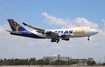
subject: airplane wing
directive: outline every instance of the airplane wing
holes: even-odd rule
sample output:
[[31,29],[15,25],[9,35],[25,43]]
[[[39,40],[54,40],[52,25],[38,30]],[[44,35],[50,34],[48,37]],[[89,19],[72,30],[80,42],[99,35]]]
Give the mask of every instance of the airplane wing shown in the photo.
[[45,30],[43,29],[39,29],[41,28],[34,27],[23,22],[23,25],[27,26],[33,29],[37,30],[37,32],[42,33],[44,33]]
[[37,30],[38,33],[47,34],[51,34],[51,36],[55,36],[53,37],[58,36],[58,33],[50,31],[45,31],[45,30],[40,28],[34,27],[23,22],[23,25],[27,26],[33,29]]

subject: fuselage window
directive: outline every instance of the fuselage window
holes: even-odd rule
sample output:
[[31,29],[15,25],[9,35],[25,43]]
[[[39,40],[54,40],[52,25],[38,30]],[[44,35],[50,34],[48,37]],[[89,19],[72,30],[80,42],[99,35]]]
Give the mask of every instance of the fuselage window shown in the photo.
[[60,31],[57,32],[60,33]]
[[70,34],[74,32],[72,31],[71,29],[69,32]]
[[63,31],[60,32],[63,33]]
[[56,32],[58,31],[53,31]]
[[67,34],[69,32],[67,31],[63,32]]

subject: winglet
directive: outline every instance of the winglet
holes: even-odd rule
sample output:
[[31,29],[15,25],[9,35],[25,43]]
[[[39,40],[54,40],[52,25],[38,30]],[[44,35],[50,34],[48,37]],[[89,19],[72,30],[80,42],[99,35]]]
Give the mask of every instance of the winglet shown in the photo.
[[23,25],[29,25],[27,24],[23,22],[22,21]]

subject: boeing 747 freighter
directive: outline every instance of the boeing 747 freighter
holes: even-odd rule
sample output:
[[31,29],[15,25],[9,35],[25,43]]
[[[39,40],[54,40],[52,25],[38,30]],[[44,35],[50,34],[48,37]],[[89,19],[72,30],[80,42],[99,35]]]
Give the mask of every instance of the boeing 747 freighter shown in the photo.
[[87,41],[88,39],[89,41],[89,37],[98,33],[98,30],[95,29],[91,27],[79,27],[64,29],[49,29],[47,30],[35,27],[27,24],[23,22],[23,25],[28,26],[28,27],[34,29],[32,30],[27,30],[20,25],[15,21],[12,19],[7,19],[9,23],[12,30],[13,31],[8,30],[6,31],[10,32],[10,34],[14,35],[27,37],[41,39],[51,39],[51,42],[56,42],[57,44],[60,40],[61,39],[67,41],[71,40],[70,39],[70,38],[83,37],[88,37]]

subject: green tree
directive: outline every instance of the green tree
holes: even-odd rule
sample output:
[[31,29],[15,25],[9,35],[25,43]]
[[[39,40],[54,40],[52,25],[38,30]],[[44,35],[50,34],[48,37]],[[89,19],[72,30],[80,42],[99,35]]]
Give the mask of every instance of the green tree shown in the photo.
[[61,60],[57,60],[53,62],[53,65],[63,65],[67,62]]
[[48,58],[44,60],[44,63],[45,65],[49,65],[50,63],[50,59]]
[[3,65],[8,65],[8,62],[6,58],[4,58]]
[[0,65],[4,64],[3,63],[3,60],[1,58],[0,60]]
[[101,64],[105,66],[105,63]]
[[37,64],[40,65],[44,65],[44,60],[43,59],[39,59],[38,61],[37,59]]
[[66,61],[66,65],[78,64],[77,63],[77,61],[75,60],[68,60],[70,61]]
[[96,63],[93,58],[88,58],[87,63],[89,66],[93,66],[95,63],[96,65]]
[[35,58],[31,58],[29,59],[30,65],[35,65],[36,63],[36,59]]

